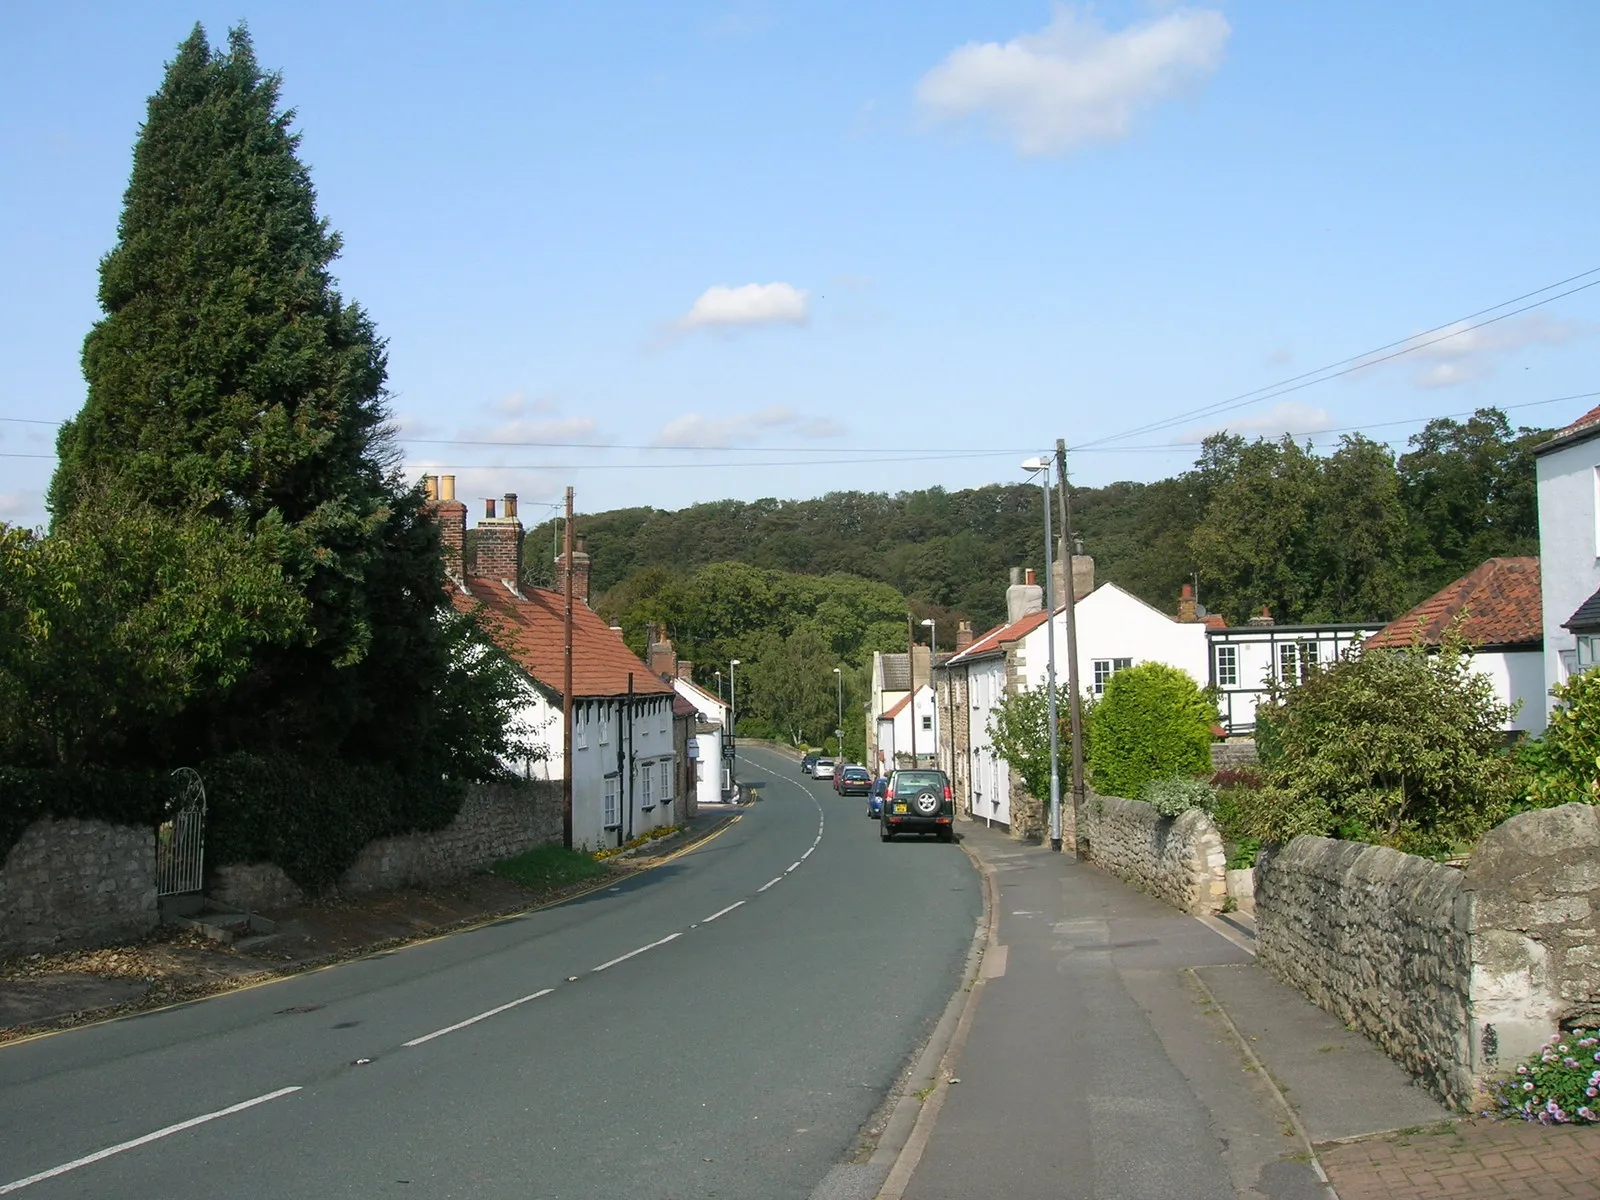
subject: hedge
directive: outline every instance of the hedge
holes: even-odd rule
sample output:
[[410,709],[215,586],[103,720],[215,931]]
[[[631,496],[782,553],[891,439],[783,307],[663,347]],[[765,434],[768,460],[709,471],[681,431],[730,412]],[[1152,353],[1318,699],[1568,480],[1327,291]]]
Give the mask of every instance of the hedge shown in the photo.
[[1098,793],[1137,799],[1151,780],[1211,773],[1210,747],[1217,714],[1215,704],[1185,671],[1160,663],[1145,663],[1112,674],[1094,708],[1088,760],[1093,785]]

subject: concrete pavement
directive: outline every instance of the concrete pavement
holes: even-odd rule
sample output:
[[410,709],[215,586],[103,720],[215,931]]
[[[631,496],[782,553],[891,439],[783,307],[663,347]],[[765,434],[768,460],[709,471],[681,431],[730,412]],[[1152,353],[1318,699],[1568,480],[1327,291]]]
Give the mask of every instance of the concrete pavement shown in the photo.
[[992,875],[998,904],[992,940],[964,1035],[951,1046],[944,1080],[927,1101],[936,1118],[925,1122],[880,1196],[885,1200],[939,1200],[983,1196],[1159,1200],[1241,1196],[1272,1200],[1326,1200],[1330,1193],[1312,1146],[1376,1131],[1437,1124],[1451,1116],[1379,1051],[1254,966],[1244,937],[1182,915],[1094,868],[979,827],[963,825],[964,844]]

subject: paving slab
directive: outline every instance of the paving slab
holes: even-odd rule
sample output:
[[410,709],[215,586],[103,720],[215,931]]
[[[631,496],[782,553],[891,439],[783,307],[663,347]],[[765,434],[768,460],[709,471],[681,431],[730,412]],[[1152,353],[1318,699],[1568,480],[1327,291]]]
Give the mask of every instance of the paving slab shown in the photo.
[[1392,1130],[1437,1124],[1456,1115],[1416,1085],[1408,1073],[1362,1035],[1349,1030],[1298,992],[1253,963],[1195,967],[1197,973],[1296,1112],[1313,1144]]

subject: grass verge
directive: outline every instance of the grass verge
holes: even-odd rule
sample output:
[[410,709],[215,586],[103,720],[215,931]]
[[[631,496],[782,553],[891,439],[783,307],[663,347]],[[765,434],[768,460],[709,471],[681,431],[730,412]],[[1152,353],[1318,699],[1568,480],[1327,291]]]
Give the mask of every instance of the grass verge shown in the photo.
[[608,874],[608,867],[586,852],[566,849],[560,846],[542,846],[515,857],[496,862],[490,869],[493,874],[530,888],[542,890],[560,888]]

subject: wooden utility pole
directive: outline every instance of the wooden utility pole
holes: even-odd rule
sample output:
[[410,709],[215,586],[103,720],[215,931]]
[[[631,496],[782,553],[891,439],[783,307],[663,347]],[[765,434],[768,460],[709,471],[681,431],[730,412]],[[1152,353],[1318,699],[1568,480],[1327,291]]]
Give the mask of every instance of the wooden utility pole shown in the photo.
[[914,666],[914,652],[915,646],[913,614],[908,612],[907,618],[908,630],[908,683],[910,691],[908,699],[910,735],[911,769],[917,769],[918,763],[916,744],[916,720],[915,697],[916,688]]
[[1066,449],[1064,439],[1057,439],[1058,500],[1063,543],[1065,610],[1066,619],[1072,780],[1072,806],[1074,825],[1075,856],[1080,862],[1087,859],[1088,849],[1081,818],[1085,792],[1082,744],[1082,711],[1079,681],[1075,615],[1074,546],[1066,467]]
[[562,815],[563,847],[573,849],[573,674],[574,584],[573,487],[567,486],[565,496],[565,521],[562,575],[564,596],[564,654],[562,700],[563,716],[563,762]]

